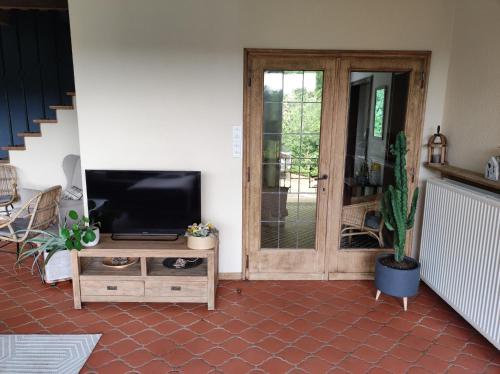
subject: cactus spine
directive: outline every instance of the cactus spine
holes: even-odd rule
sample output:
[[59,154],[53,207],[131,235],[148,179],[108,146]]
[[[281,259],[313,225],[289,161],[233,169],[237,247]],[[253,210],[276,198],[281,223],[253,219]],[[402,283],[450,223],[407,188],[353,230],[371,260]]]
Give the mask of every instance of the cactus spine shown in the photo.
[[403,260],[405,255],[406,231],[413,227],[415,214],[419,191],[418,187],[414,190],[410,211],[408,214],[408,186],[406,166],[406,155],[408,151],[406,144],[406,136],[402,130],[397,136],[395,144],[390,146],[390,153],[395,156],[394,172],[395,176],[395,186],[390,185],[384,195],[381,206],[381,210],[387,230],[394,231],[394,248],[395,252],[394,256],[396,261],[399,262]]

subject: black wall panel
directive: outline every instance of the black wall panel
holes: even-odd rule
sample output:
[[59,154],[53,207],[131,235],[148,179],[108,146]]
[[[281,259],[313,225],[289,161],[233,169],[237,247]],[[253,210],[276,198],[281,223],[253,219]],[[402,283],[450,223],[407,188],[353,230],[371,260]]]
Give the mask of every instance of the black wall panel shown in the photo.
[[[48,107],[52,105],[71,105],[71,98],[64,94],[69,91],[74,91],[74,82],[69,22],[68,12],[59,11],[11,11],[8,23],[0,26],[0,145],[23,145],[24,139],[17,136],[17,132],[34,131],[39,131],[38,125],[33,123],[33,119],[55,119],[56,113]],[[0,159],[8,156],[6,151],[0,151]]]

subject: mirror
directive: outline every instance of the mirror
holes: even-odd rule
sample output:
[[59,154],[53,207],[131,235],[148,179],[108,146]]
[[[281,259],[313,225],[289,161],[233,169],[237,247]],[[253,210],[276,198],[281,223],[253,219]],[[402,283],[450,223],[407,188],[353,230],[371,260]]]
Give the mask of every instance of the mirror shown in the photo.
[[405,128],[409,80],[409,72],[351,72],[350,83],[350,94],[346,151],[342,219],[341,240],[340,247],[345,249],[352,248],[359,249],[392,248],[392,240],[385,227],[380,210],[380,201],[388,185],[394,183],[394,158],[390,152],[390,144],[394,143],[397,133]]

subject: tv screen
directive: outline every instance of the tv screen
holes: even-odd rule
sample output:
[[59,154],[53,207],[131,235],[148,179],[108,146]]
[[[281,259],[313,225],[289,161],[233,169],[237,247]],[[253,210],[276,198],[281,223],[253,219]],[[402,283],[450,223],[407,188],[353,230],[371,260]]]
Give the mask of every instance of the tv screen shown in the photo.
[[101,223],[101,229],[102,233],[123,234],[183,234],[188,225],[201,221],[201,173],[197,171],[154,171],[86,170],[86,180],[89,215],[94,221]]

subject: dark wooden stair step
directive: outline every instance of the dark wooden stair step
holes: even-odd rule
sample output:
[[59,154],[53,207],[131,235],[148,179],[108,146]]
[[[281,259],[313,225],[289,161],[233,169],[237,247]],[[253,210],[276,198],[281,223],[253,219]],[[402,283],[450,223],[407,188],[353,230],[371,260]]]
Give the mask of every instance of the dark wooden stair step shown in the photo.
[[23,145],[17,145],[15,146],[4,146],[0,147],[1,150],[8,151],[22,151],[26,150],[26,147]]
[[48,108],[55,110],[70,110],[74,109],[74,106],[72,105],[52,105]]
[[71,96],[76,96],[76,93],[72,91],[68,91],[70,92],[66,92],[66,95]]
[[16,136],[23,137],[41,137],[41,132],[21,132],[16,134],[18,135]]
[[11,161],[7,158],[3,158],[1,159],[0,160],[0,164],[9,164],[10,162]]
[[40,124],[45,123],[43,124],[48,123],[56,123],[58,122],[57,119],[36,119],[32,121],[35,123]]

